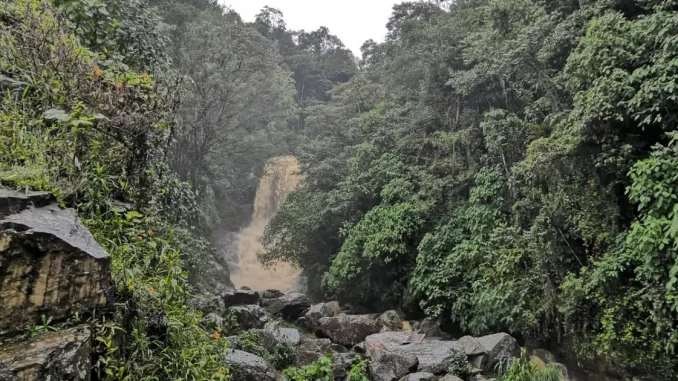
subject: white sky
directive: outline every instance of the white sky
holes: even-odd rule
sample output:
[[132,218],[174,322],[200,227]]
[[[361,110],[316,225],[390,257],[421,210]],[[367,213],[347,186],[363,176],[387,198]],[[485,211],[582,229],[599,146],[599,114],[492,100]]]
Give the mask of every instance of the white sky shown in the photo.
[[279,9],[283,12],[288,29],[312,31],[321,26],[327,26],[331,33],[339,37],[344,43],[356,56],[360,56],[360,48],[365,40],[372,39],[382,42],[387,31],[385,26],[390,16],[393,5],[402,1],[388,0],[247,0],[220,0],[221,3],[230,7],[240,14],[245,21],[253,21],[256,14],[266,5]]

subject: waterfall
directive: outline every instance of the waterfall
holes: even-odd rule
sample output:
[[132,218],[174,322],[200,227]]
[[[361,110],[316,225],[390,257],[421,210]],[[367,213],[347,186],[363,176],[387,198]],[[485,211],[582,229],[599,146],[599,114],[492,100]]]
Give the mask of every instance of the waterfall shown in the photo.
[[279,209],[286,198],[300,184],[299,165],[296,159],[290,156],[272,158],[266,164],[264,173],[257,189],[253,212],[250,224],[237,235],[234,244],[237,248],[238,258],[238,263],[231,268],[231,279],[236,287],[247,286],[254,290],[262,291],[268,289],[277,289],[283,292],[293,291],[298,287],[300,271],[287,263],[277,263],[270,268],[264,268],[257,258],[257,254],[263,252],[261,241],[266,225]]

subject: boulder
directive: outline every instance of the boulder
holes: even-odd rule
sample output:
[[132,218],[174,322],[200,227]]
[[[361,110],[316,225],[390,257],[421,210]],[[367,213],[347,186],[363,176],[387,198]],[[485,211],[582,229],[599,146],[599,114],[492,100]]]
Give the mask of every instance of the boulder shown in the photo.
[[270,322],[265,325],[264,330],[268,332],[274,336],[279,343],[284,343],[289,344],[295,346],[299,345],[301,341],[301,334],[298,329],[290,328],[285,328],[280,326],[280,323],[276,322]]
[[269,290],[264,291],[261,296],[262,299],[273,299],[278,298],[284,296],[284,293],[278,290],[273,289],[269,289]]
[[24,90],[28,85],[27,83],[21,82],[9,77],[0,74],[0,91],[5,94],[6,94],[8,90],[11,92],[15,92],[19,93],[24,91]]
[[332,355],[333,373],[335,380],[342,380],[346,379],[355,359],[355,354],[349,353],[336,353]]
[[340,315],[333,317],[325,317],[320,319],[320,330],[323,335],[331,339],[332,342],[346,346],[351,347],[365,340],[366,337],[379,332],[379,327],[375,320],[365,315]]
[[4,218],[10,215],[18,213],[30,207],[38,208],[47,206],[55,202],[55,199],[51,193],[47,192],[18,192],[4,189],[0,189],[0,218]]
[[366,343],[366,354],[369,360],[368,368],[371,379],[375,381],[396,381],[412,372],[416,371],[419,363],[417,358],[414,354],[403,352],[389,350],[386,346],[379,343]]
[[239,305],[252,305],[259,304],[259,300],[260,298],[259,293],[251,290],[249,288],[243,287],[243,288],[232,290],[231,289],[224,291],[221,295],[224,301],[224,306],[229,307]]
[[297,366],[303,366],[308,365],[314,362],[319,358],[327,354],[348,354],[351,352],[346,348],[337,344],[333,344],[330,340],[325,338],[326,339],[307,339],[302,341],[297,352]]
[[500,362],[519,357],[521,353],[521,349],[515,338],[505,333],[499,333],[491,335],[475,338],[483,347],[485,350],[485,354],[480,355],[473,359],[472,363],[476,366],[486,371],[494,371],[496,364]]
[[434,374],[425,372],[420,372],[416,373],[413,373],[406,376],[400,379],[399,381],[435,381],[438,379],[437,378]]
[[269,321],[269,315],[263,308],[258,305],[240,305],[231,307],[227,310],[235,316],[239,326],[244,330],[255,329],[262,329]]
[[341,312],[341,308],[338,302],[332,300],[331,302],[315,304],[306,312],[304,316],[306,324],[310,329],[317,330],[320,328],[320,319],[327,317],[333,317],[338,316]]
[[415,332],[419,334],[424,334],[428,338],[439,338],[445,336],[440,327],[441,322],[440,318],[434,317],[428,317],[416,325]]
[[310,306],[310,300],[306,295],[298,293],[289,293],[277,298],[269,299],[262,299],[260,304],[273,314],[280,314],[284,319],[292,321],[297,320]]
[[0,380],[11,380],[34,381],[52,380],[89,381],[91,376],[91,330],[89,326],[84,325],[56,332],[49,332],[14,345],[10,345],[0,350]]
[[386,328],[390,331],[399,331],[402,329],[403,323],[400,317],[396,311],[392,310],[382,313],[377,319],[377,323],[380,327],[382,329]]
[[[0,298],[3,307],[0,311],[0,335],[15,332],[39,321],[42,315],[49,316],[56,322],[63,321],[77,313],[83,315],[95,309],[100,310],[108,308],[113,301],[110,272],[110,258],[85,227],[78,220],[74,209],[61,209],[55,204],[37,208],[28,206],[45,204],[47,196],[41,193],[22,196],[4,190],[0,196],[3,213],[12,213],[0,220]],[[28,208],[13,214],[18,208]]]
[[416,341],[412,342],[408,333],[404,332],[386,332],[368,336],[365,341],[366,352],[370,360],[374,361],[373,356],[377,353],[382,352],[393,353],[397,355],[411,355],[417,358],[418,365],[417,370],[420,372],[429,372],[435,374],[443,374],[448,369],[454,358],[452,350],[464,350],[461,346],[453,341],[431,340]]
[[465,336],[456,341],[463,347],[464,351],[468,357],[473,357],[487,353],[485,347],[477,340],[473,337],[469,336]]
[[243,381],[278,381],[282,378],[278,371],[265,360],[260,357],[243,351],[230,349],[226,353],[225,363],[229,366],[234,380]]
[[213,313],[222,315],[226,308],[223,296],[206,295],[193,299],[189,303],[192,308],[203,312],[204,315],[212,314]]

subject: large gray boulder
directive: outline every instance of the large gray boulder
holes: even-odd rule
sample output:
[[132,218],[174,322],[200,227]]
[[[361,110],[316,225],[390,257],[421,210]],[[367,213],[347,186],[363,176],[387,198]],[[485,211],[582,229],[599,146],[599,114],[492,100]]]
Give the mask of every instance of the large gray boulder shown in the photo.
[[301,341],[301,334],[298,329],[290,328],[286,328],[281,326],[279,322],[270,322],[265,325],[264,330],[274,336],[279,343],[283,343],[295,346],[299,345]]
[[330,340],[325,338],[321,339],[317,339],[304,339],[298,348],[297,355],[297,366],[303,366],[311,364],[321,357],[328,354],[348,354],[351,352],[346,348],[337,344],[333,344]]
[[229,307],[239,305],[252,305],[259,304],[260,296],[258,292],[250,290],[249,288],[242,288],[233,290],[231,289],[224,291],[221,295],[224,301],[224,306]]
[[333,317],[325,317],[320,319],[320,330],[323,335],[329,338],[334,342],[346,346],[351,347],[365,340],[366,337],[379,332],[379,326],[375,320],[369,316],[365,315],[341,315]]
[[89,381],[91,376],[91,330],[89,326],[84,325],[56,332],[49,332],[20,343],[2,348],[0,352],[0,380],[7,381],[13,380],[30,381],[58,380],[79,381]]
[[413,373],[406,376],[400,379],[399,381],[435,381],[438,379],[437,378],[434,374],[425,372],[420,372],[416,373]]
[[338,302],[332,300],[331,302],[315,304],[316,305],[311,306],[309,310],[304,315],[307,326],[311,329],[316,330],[320,329],[320,319],[327,317],[333,317],[338,316],[341,312],[341,308]]
[[261,357],[242,351],[229,349],[226,354],[226,363],[229,367],[233,376],[233,380],[244,381],[277,381],[281,380],[281,374],[271,365]]
[[366,353],[369,360],[368,368],[371,379],[375,381],[395,381],[399,380],[404,376],[417,370],[419,362],[417,358],[414,354],[403,352],[389,350],[384,346],[377,344],[366,344]]
[[424,334],[428,338],[440,338],[446,336],[443,332],[440,327],[441,323],[441,319],[437,317],[427,317],[416,325],[415,332],[419,334]]
[[74,209],[60,209],[55,203],[42,207],[30,207],[46,204],[48,196],[42,193],[23,195],[3,190],[0,194],[0,208],[6,216],[0,220],[0,297],[2,304],[0,311],[0,335],[15,332],[30,324],[38,323],[42,315],[51,317],[55,322],[63,321],[77,313],[82,315],[95,309],[100,310],[108,308],[113,301],[110,271],[110,257],[94,239],[92,234],[79,222]]
[[383,313],[377,319],[377,323],[382,331],[401,331],[403,323],[402,320],[396,311],[391,310]]
[[242,330],[257,329],[262,329],[270,320],[268,313],[259,305],[241,305],[239,306],[232,306],[227,310],[235,316],[239,326]]
[[427,340],[411,342],[409,334],[404,332],[386,332],[373,335],[367,337],[365,341],[366,352],[371,361],[375,361],[375,354],[379,354],[383,357],[382,352],[391,353],[402,356],[409,355],[416,357],[418,364],[417,371],[422,372],[428,372],[439,375],[445,373],[452,362],[454,358],[453,350],[464,350],[461,346],[453,341],[431,340]]
[[498,334],[489,335],[477,338],[476,339],[484,349],[486,353],[476,356],[471,362],[476,366],[486,371],[494,371],[496,365],[500,362],[519,357],[521,353],[521,349],[515,338],[505,333],[496,333]]
[[298,293],[289,293],[273,299],[262,299],[260,304],[273,314],[280,314],[285,319],[291,321],[297,320],[310,306],[310,300],[306,295]]

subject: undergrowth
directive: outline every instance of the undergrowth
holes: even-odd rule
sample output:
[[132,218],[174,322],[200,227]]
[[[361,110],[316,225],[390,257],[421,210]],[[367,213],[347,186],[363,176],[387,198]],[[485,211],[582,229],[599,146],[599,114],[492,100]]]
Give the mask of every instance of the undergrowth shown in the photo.
[[[27,84],[25,88],[3,94],[0,114],[0,185],[22,190],[38,190],[53,192],[62,206],[76,208],[81,219],[112,258],[112,275],[118,299],[113,312],[101,311],[91,317],[97,345],[96,371],[101,380],[230,380],[223,358],[227,345],[220,333],[202,328],[200,313],[187,307],[194,291],[189,282],[188,267],[205,261],[209,253],[209,244],[195,232],[195,198],[189,185],[181,182],[162,164],[174,127],[173,115],[178,102],[174,91],[149,73],[136,72],[120,62],[87,49],[71,31],[68,22],[47,0],[12,0],[0,3],[0,73]],[[38,323],[30,334],[47,329],[52,322]],[[163,325],[158,327],[154,316],[162,316]]]

